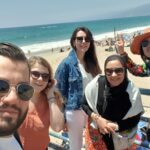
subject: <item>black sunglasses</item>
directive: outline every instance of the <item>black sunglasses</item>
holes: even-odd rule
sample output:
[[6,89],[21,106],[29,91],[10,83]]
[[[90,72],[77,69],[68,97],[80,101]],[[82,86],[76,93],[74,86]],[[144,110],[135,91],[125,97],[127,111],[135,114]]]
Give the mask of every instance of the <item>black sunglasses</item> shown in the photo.
[[106,67],[105,72],[107,76],[111,76],[113,73],[114,71],[117,75],[123,73],[124,72],[124,68],[120,67],[121,68],[107,68]]
[[80,36],[81,37],[76,37],[76,39],[79,43],[83,43],[83,39],[85,42],[90,42],[92,40],[88,37],[84,37]]
[[42,80],[46,82],[49,81],[50,75],[47,73],[41,73],[37,71],[31,71],[31,74],[32,78],[37,79],[40,77],[42,77]]
[[[24,101],[28,101],[33,95],[34,91],[33,87],[26,83],[19,83],[21,84],[17,84],[15,87],[17,94],[20,99]],[[8,81],[2,80],[0,80],[0,98],[4,96],[9,93],[11,86]]]
[[143,48],[147,47],[150,43],[150,41],[146,40],[145,40],[141,42],[141,44]]

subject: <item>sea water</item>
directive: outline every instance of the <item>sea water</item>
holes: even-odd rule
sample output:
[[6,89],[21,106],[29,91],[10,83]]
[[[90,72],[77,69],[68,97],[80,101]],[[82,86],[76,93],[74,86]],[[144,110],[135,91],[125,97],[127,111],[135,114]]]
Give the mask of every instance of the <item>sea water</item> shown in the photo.
[[69,45],[70,38],[72,33],[76,27],[81,26],[85,26],[89,28],[93,34],[95,40],[99,40],[106,37],[113,36],[114,28],[117,33],[121,32],[126,33],[130,33],[136,31],[142,30],[145,28],[150,26],[150,16],[142,16],[140,17],[121,18],[113,19],[97,20],[93,21],[75,22],[69,23],[49,24],[44,25],[28,26],[24,27],[4,28],[0,28],[0,42],[10,42],[15,44],[21,47],[25,52],[29,51],[34,52],[32,51],[37,51],[60,47]]

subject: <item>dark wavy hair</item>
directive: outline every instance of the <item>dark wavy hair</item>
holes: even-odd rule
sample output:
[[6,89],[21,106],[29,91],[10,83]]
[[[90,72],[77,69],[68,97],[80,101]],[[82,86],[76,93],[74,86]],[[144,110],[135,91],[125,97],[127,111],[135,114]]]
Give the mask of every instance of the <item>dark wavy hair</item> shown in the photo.
[[30,72],[30,68],[29,66],[27,56],[26,58],[25,54],[22,49],[15,45],[11,43],[5,42],[1,42],[0,45],[0,55],[8,58],[12,60],[13,61],[19,61],[27,64],[27,65],[29,69]]
[[28,61],[22,49],[15,45],[11,43],[3,42],[1,43],[0,44],[0,55],[10,58],[10,59],[16,61],[14,60],[19,61],[23,61],[28,62]]
[[93,76],[93,77],[100,73],[101,73],[101,71],[98,61],[96,54],[96,52],[94,42],[93,36],[91,32],[88,28],[84,27],[78,27],[73,31],[70,41],[70,43],[73,49],[76,51],[76,47],[74,46],[74,42],[76,38],[76,36],[79,31],[83,31],[90,40],[90,46],[88,50],[89,51],[86,51],[84,58],[85,63],[85,67],[86,71],[91,73]]

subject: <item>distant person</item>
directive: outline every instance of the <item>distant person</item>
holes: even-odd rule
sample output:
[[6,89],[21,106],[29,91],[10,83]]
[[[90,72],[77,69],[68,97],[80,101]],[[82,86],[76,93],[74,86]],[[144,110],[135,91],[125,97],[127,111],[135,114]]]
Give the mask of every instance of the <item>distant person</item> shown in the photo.
[[64,49],[62,48],[61,47],[60,52],[64,52]]
[[30,79],[30,83],[34,88],[34,94],[32,98],[29,103],[29,109],[26,118],[23,123],[19,129],[20,138],[23,145],[23,149],[26,150],[46,150],[50,141],[49,135],[49,131],[50,127],[55,131],[59,132],[63,128],[64,124],[64,115],[62,110],[63,108],[63,104],[62,97],[58,91],[55,87],[55,81],[53,77],[52,69],[49,63],[43,58],[39,56],[33,56],[29,58],[29,64],[31,72]]
[[27,57],[26,59],[25,55],[22,50],[18,47],[10,43],[0,43],[0,150],[22,150],[21,145],[18,134],[16,131],[19,127],[25,118],[28,110],[29,99],[32,97],[33,93],[33,89],[29,84],[30,80],[30,70],[28,64]]
[[143,34],[135,36],[131,44],[131,52],[134,54],[140,55],[144,63],[140,65],[133,62],[132,60],[124,50],[124,40],[122,35],[120,39],[120,40],[116,42],[117,49],[119,54],[123,56],[126,60],[128,69],[133,75],[138,76],[145,77],[150,76],[150,28],[146,28],[148,29],[145,29]]
[[[117,147],[121,145],[114,145],[113,137],[116,135],[121,134],[121,135],[132,132],[133,133],[132,137],[134,140],[137,130],[137,125],[144,110],[142,105],[141,96],[138,88],[134,86],[134,84],[128,79],[127,74],[126,64],[121,56],[117,55],[110,55],[106,60],[104,66],[105,76],[98,75],[86,86],[84,99],[83,110],[89,115],[89,120],[88,124],[86,128],[85,137],[85,144],[87,150],[121,150]],[[126,140],[125,147],[131,149],[135,149],[135,145],[133,145],[133,141]]]
[[81,106],[83,101],[82,101],[84,90],[88,82],[92,80],[97,74],[101,73],[101,72],[98,61],[96,55],[93,37],[91,32],[88,28],[84,27],[79,27],[74,30],[72,35],[70,41],[72,48],[72,49],[67,58],[64,59],[59,65],[56,71],[55,77],[57,81],[57,86],[58,88],[61,92],[66,101],[65,108],[66,122],[67,122],[69,138],[70,142],[70,150],[81,150],[82,146],[83,133],[83,129],[87,117],[83,110]]

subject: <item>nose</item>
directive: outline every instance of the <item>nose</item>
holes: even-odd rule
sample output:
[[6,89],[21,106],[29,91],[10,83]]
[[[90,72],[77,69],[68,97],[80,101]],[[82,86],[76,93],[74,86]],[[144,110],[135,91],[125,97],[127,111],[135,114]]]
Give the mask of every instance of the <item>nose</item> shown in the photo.
[[114,71],[113,71],[111,76],[117,76],[116,72]]
[[85,43],[85,38],[83,38],[82,42]]
[[38,80],[43,81],[43,79],[41,75],[40,75],[38,79]]
[[12,105],[15,104],[16,105],[19,101],[19,99],[17,95],[15,87],[11,88],[13,87],[11,87],[7,94],[0,98],[0,102],[1,100],[4,104],[6,102]]

